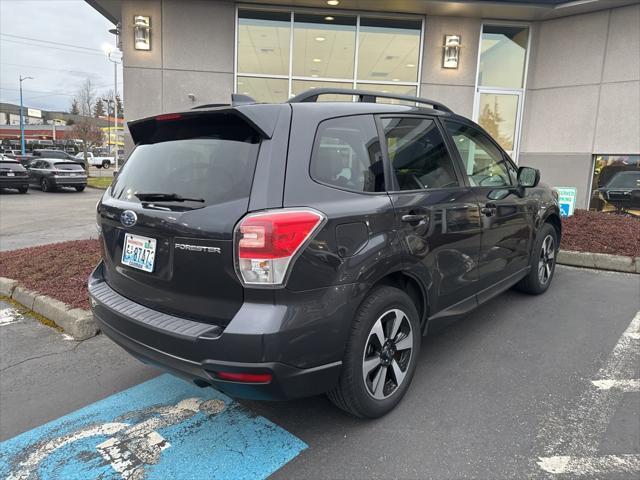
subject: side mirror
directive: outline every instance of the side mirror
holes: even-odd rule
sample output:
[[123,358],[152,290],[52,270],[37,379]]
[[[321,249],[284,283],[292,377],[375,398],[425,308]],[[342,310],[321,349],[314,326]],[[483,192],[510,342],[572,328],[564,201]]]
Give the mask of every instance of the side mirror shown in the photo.
[[540,171],[534,168],[523,166],[518,169],[518,177],[517,175],[518,182],[518,186],[522,188],[531,188],[535,187],[539,184],[540,178]]

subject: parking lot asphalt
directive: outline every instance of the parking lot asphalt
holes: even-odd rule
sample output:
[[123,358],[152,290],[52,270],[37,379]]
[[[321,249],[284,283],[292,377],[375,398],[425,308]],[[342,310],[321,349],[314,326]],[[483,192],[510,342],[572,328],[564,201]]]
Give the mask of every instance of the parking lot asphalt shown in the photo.
[[13,190],[1,190],[0,195],[0,250],[10,250],[57,242],[90,238],[96,238],[95,217],[95,206],[104,191],[90,188],[82,192],[77,192],[73,189],[62,189],[55,192],[43,193],[38,187],[31,187],[27,194],[21,194]]
[[[260,478],[278,468],[272,478],[411,478],[454,479],[589,478],[636,479],[640,472],[640,276],[558,267],[552,288],[543,296],[533,297],[509,290],[460,321],[423,341],[420,362],[411,387],[398,409],[375,421],[351,418],[335,408],[323,396],[289,402],[270,403],[224,399],[225,409],[242,408],[242,419],[225,422],[221,415],[184,421],[196,422],[182,429],[165,427],[147,438],[147,444],[156,447],[158,463],[147,468],[144,478],[158,478],[180,458],[188,459],[175,478],[223,478],[237,456],[250,474],[236,477]],[[201,406],[215,395],[210,388],[194,393],[190,385],[135,361],[102,335],[77,343],[27,317],[4,316],[10,320],[0,321],[0,441],[31,431],[0,445],[0,465],[16,465],[21,448],[55,444],[46,436],[65,428],[77,428],[96,412],[111,412],[115,407],[121,420],[134,414],[120,412],[144,398],[147,410],[175,391],[167,404],[196,395]],[[117,436],[91,448],[112,462],[92,464],[91,468],[102,468],[101,478],[128,478],[124,475],[107,476],[132,463],[115,462],[104,446],[119,441]],[[89,462],[91,455],[70,452],[48,463]],[[51,478],[45,472],[77,471],[48,466],[40,478]],[[201,460],[215,458],[216,466],[202,467]],[[267,437],[262,437],[264,421],[269,425]],[[29,431],[50,421],[58,422]]]

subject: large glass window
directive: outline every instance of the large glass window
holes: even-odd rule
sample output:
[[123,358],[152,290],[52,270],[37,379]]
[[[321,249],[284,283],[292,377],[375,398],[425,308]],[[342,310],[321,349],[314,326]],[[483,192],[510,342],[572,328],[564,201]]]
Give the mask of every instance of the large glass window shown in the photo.
[[290,39],[290,14],[283,12],[257,11],[240,11],[238,22],[238,63],[237,68],[239,72],[248,72],[256,74],[281,75],[288,75],[289,71]]
[[421,21],[399,20],[376,18],[361,18],[359,33],[358,80],[402,82],[416,82],[418,73],[418,62],[421,34]]
[[378,135],[373,117],[368,115],[362,115],[326,120],[319,125],[313,150],[310,166],[311,177],[319,182],[345,189],[361,192],[380,192],[385,190],[383,164]]
[[356,17],[340,16],[334,16],[332,21],[326,21],[324,15],[295,14],[293,37],[293,59],[292,74],[299,77],[353,79],[356,40]]
[[[238,36],[236,78],[236,92],[249,95],[261,102],[279,102],[312,87],[360,88],[370,90],[417,95],[419,86],[420,48],[422,32],[422,19],[373,18],[356,15],[294,13],[285,11],[238,9]],[[321,98],[325,101],[349,101],[352,97],[337,96]]]
[[525,65],[529,29],[525,26],[483,25],[478,80],[479,86],[523,89]]
[[484,24],[482,30],[479,67],[477,74],[477,92],[475,100],[474,118],[513,158],[517,158],[519,135],[519,127],[522,111],[527,54],[529,39],[529,27],[521,25],[490,25]]
[[425,118],[407,117],[382,119],[389,159],[396,184],[394,188],[401,190],[416,190],[453,187],[458,185],[453,163],[443,138],[434,120]]

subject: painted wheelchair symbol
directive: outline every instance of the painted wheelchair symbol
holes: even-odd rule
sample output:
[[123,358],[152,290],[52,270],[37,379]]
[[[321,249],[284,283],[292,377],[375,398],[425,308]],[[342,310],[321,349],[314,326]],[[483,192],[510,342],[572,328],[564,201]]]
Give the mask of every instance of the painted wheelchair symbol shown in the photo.
[[[216,415],[224,410],[226,404],[220,399],[205,400],[198,398],[187,398],[174,405],[152,407],[143,411],[132,412],[117,419],[113,422],[91,425],[71,433],[33,445],[20,455],[21,459],[6,480],[34,480],[38,478],[38,466],[52,453],[65,446],[86,438],[109,436],[109,438],[96,446],[96,452],[125,480],[141,480],[145,478],[145,466],[159,464],[162,451],[171,446],[158,432],[160,429],[180,423],[200,412],[210,416]],[[128,423],[126,420],[132,417],[145,418],[140,423]]]

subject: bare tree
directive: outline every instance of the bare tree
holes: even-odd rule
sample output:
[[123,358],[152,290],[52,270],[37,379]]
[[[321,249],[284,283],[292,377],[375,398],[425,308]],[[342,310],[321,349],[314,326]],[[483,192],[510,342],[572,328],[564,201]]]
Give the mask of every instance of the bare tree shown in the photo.
[[91,80],[87,78],[77,93],[75,98],[79,105],[80,115],[85,116],[92,116],[93,112],[93,108],[96,97],[96,93]]
[[83,118],[73,125],[71,132],[72,138],[81,140],[85,167],[86,171],[89,172],[89,165],[87,155],[89,149],[94,146],[103,142],[103,132],[96,124],[94,119],[87,117],[88,118]]

